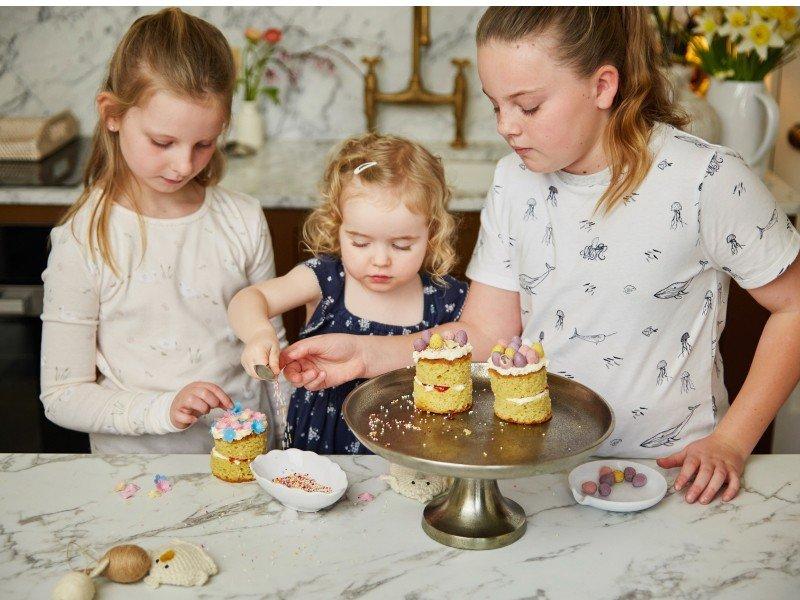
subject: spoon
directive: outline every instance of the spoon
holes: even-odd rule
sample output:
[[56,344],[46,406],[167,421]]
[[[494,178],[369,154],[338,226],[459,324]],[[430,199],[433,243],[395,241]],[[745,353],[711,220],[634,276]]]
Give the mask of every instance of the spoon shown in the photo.
[[253,366],[256,374],[260,379],[268,381],[272,381],[275,379],[275,375],[269,366],[257,364]]

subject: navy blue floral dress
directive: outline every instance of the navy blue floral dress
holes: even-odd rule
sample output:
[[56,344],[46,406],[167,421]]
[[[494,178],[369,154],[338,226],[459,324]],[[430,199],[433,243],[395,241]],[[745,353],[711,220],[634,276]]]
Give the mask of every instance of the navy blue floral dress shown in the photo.
[[[467,294],[468,284],[446,275],[447,287],[436,285],[427,274],[421,274],[424,296],[423,320],[414,326],[399,326],[373,322],[350,313],[344,305],[344,269],[338,257],[322,256],[310,259],[304,263],[316,274],[322,293],[322,299],[308,323],[299,334],[300,339],[322,334],[343,333],[362,335],[403,335],[415,333],[437,325],[458,320]],[[357,379],[338,386],[314,392],[299,387],[292,395],[288,411],[287,438],[291,439],[291,447],[314,451],[321,454],[371,454],[356,438],[345,423],[342,412],[343,400],[364,379]]]

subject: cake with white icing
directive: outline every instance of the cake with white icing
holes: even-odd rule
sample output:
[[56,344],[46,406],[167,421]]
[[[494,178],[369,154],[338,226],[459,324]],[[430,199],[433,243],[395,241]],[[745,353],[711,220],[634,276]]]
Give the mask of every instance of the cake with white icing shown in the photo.
[[469,343],[466,332],[462,330],[431,334],[429,330],[422,333],[422,337],[414,340],[413,358],[416,368],[413,389],[413,398],[416,409],[438,414],[459,413],[469,410],[472,406],[472,380],[471,371],[472,347]]
[[487,364],[491,388],[494,395],[494,414],[505,421],[522,424],[536,424],[545,422],[553,416],[547,381],[547,362],[541,342],[534,344],[515,336],[510,342],[501,339],[494,347]]
[[213,475],[225,481],[233,483],[253,481],[254,477],[250,469],[250,463],[258,456],[266,451],[267,418],[264,413],[242,408],[241,404],[237,402],[232,410],[225,412],[223,416],[216,420],[210,429],[214,440],[214,447],[211,452],[211,471]]

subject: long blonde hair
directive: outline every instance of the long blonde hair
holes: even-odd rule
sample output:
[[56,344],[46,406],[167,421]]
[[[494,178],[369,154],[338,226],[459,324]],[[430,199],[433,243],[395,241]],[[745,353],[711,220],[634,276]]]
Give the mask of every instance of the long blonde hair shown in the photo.
[[452,194],[446,184],[444,170],[440,159],[418,144],[397,136],[370,133],[344,140],[332,153],[325,170],[321,187],[322,202],[309,216],[303,226],[304,245],[313,254],[340,254],[339,231],[342,221],[342,194],[354,176],[355,168],[367,162],[378,163],[361,172],[358,176],[364,183],[402,191],[402,196],[408,211],[425,216],[428,224],[429,238],[423,268],[438,283],[443,284],[443,278],[454,266],[456,259],[453,243],[456,229],[454,217],[446,210]]
[[619,71],[619,87],[611,108],[603,142],[610,165],[611,179],[608,187],[599,200],[596,207],[607,213],[638,187],[651,167],[653,159],[648,147],[651,130],[656,121],[680,127],[686,124],[687,118],[670,99],[668,81],[659,67],[655,33],[649,22],[648,9],[641,7],[492,7],[486,10],[478,25],[476,39],[478,47],[493,41],[509,43],[552,32],[557,36],[558,59],[582,77],[590,77],[601,65],[612,64]]
[[[122,38],[110,61],[107,75],[99,91],[108,94],[112,100],[109,110],[101,114],[94,131],[91,154],[83,178],[84,188],[80,197],[68,210],[59,224],[70,221],[97,193],[97,200],[93,202],[88,223],[88,244],[93,260],[97,250],[107,265],[117,274],[109,237],[109,221],[114,199],[127,195],[139,217],[143,248],[146,242],[144,224],[131,191],[132,183],[130,173],[121,153],[118,134],[106,128],[106,120],[111,117],[122,118],[128,109],[144,102],[158,89],[199,100],[214,97],[225,111],[226,123],[230,118],[231,106],[235,83],[235,69],[231,49],[221,32],[209,23],[175,8],[169,8],[137,19]],[[216,148],[209,163],[193,180],[204,187],[216,184],[221,179],[224,169],[224,159],[220,150]]]

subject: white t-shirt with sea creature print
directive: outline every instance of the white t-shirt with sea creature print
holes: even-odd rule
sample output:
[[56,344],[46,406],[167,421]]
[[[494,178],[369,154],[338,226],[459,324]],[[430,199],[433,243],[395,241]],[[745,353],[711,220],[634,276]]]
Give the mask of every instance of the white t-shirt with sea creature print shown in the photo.
[[654,458],[667,455],[710,433],[729,407],[718,343],[725,324],[729,281],[732,276],[745,289],[763,286],[778,277],[794,260],[800,250],[800,236],[762,182],[732,150],[710,144],[667,125],[658,124],[651,135],[652,166],[641,186],[607,215],[593,209],[611,179],[609,170],[585,176],[559,172],[545,174],[530,172],[514,153],[500,160],[481,217],[481,230],[467,274],[474,281],[519,293],[524,337],[543,342],[549,361],[549,371],[580,382],[599,392],[615,411],[615,430],[598,449],[598,455]]

